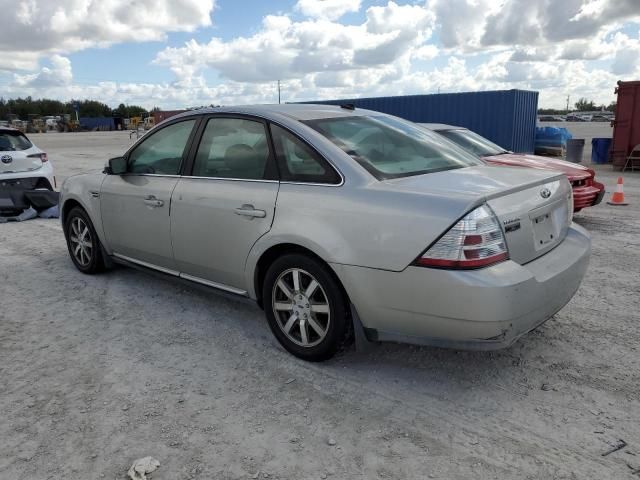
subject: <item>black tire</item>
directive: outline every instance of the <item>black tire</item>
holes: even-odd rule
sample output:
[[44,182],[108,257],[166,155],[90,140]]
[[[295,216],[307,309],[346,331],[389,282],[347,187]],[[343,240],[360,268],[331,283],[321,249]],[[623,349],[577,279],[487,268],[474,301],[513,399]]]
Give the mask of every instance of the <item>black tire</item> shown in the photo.
[[[272,332],[283,347],[292,354],[304,360],[316,362],[327,360],[348,344],[352,337],[352,324],[350,316],[349,302],[337,279],[327,266],[320,261],[302,254],[287,254],[275,260],[268,269],[263,284],[262,295],[265,313]],[[297,304],[294,288],[290,288],[293,297],[281,296],[285,293],[280,286],[276,287],[277,280],[282,279],[286,282],[287,275],[293,275],[293,271],[299,271],[299,292],[302,303]],[[314,328],[311,328],[311,319],[305,329],[302,320],[296,320],[290,328],[290,334],[285,334],[286,318],[290,319],[294,308],[299,308],[297,315],[303,316],[305,302],[308,309],[307,313],[313,320]],[[274,302],[281,306],[288,301],[293,309],[277,313],[274,307]],[[314,279],[318,285],[308,299],[304,294],[311,282]],[[322,308],[328,310],[328,314],[315,312],[313,308]],[[289,337],[301,336],[303,329],[307,331],[303,340]],[[317,334],[318,325],[324,330],[324,336]],[[318,298],[322,299],[322,304],[316,303]],[[310,344],[301,345],[306,341]],[[278,295],[283,299],[278,301]]]
[[[64,231],[68,249],[71,259],[78,270],[86,274],[92,274],[104,271],[105,267],[102,250],[102,246],[91,221],[85,210],[79,207],[75,207],[66,215]],[[74,242],[74,238],[78,238],[73,228],[78,229],[78,221],[83,225],[87,227],[88,231],[83,238],[83,246],[86,248],[81,248],[82,252],[77,255],[74,251],[78,248],[78,243]],[[86,247],[88,243],[92,246],[90,248]]]

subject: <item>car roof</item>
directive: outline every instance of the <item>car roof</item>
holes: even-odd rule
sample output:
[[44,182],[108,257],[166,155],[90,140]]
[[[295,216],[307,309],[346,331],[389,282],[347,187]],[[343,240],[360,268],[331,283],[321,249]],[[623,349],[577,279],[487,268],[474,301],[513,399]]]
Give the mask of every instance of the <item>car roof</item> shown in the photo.
[[436,131],[455,130],[466,130],[466,128],[462,127],[454,126],[446,124],[438,123],[419,123],[419,125],[423,126],[429,129],[430,130]]
[[300,121],[327,118],[344,117],[368,115],[385,115],[375,111],[357,108],[345,108],[335,105],[309,104],[274,104],[272,105],[254,105],[236,106],[210,107],[192,110],[170,118],[184,117],[217,113],[235,113],[253,115],[268,118],[275,116],[283,115],[292,119]]

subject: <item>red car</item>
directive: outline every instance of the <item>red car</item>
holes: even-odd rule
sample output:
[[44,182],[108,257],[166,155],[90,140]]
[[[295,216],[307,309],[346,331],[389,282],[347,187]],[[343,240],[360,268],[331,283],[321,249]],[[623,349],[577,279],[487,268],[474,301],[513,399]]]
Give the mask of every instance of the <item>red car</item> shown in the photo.
[[444,136],[466,150],[479,156],[491,164],[542,169],[560,171],[566,174],[573,188],[574,204],[574,212],[578,212],[583,208],[599,204],[604,196],[605,188],[603,184],[595,181],[595,171],[582,165],[558,159],[526,154],[519,154],[508,151],[479,135],[465,128],[441,124],[420,124],[423,126]]

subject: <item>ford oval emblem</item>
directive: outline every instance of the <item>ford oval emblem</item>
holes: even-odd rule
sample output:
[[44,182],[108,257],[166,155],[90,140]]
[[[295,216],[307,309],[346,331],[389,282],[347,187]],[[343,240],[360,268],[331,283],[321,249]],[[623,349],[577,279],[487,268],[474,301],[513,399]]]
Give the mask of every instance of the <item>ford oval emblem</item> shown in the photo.
[[540,191],[540,193],[541,197],[545,199],[549,198],[551,195],[551,191],[547,188],[545,188]]
[[13,160],[13,158],[9,155],[3,155],[0,159],[4,164],[10,164]]

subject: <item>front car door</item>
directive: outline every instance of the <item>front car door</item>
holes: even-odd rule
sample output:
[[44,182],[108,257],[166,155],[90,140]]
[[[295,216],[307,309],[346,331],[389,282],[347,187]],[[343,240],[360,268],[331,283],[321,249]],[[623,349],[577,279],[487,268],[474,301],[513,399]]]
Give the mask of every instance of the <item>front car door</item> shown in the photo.
[[171,230],[176,267],[184,277],[239,293],[245,293],[244,270],[246,259],[253,244],[271,228],[279,186],[274,158],[271,150],[265,122],[248,117],[226,116],[210,117],[205,126],[193,161],[192,174],[181,178],[174,191],[172,201]]
[[106,239],[115,256],[176,274],[171,244],[170,229],[170,221],[171,195],[177,183],[188,152],[188,148],[197,120],[191,117],[185,120],[177,121],[150,133],[148,137],[144,137],[126,156],[127,162],[127,172],[122,175],[108,175],[104,181],[100,192],[102,221]]

